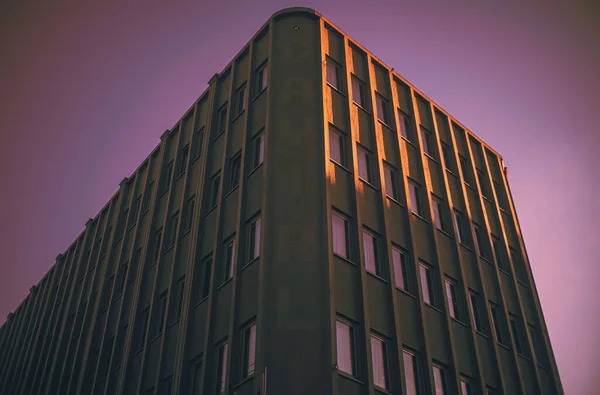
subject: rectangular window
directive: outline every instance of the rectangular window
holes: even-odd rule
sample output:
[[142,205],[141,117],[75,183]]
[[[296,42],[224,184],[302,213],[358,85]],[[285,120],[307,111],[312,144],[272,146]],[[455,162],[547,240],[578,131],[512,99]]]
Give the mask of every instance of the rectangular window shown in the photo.
[[192,372],[193,376],[190,384],[191,386],[191,395],[201,395],[202,391],[202,383],[201,379],[202,369],[202,360],[192,362]]
[[253,324],[245,328],[243,336],[244,353],[242,374],[242,378],[246,378],[252,376],[255,371],[255,362],[256,340],[256,324]]
[[257,70],[256,75],[256,94],[257,96],[263,91],[267,88],[268,72],[267,65],[265,64]]
[[114,295],[120,295],[123,291],[125,286],[125,282],[129,265],[129,262],[125,262],[124,264],[120,266],[119,271],[117,278],[117,282],[115,287]]
[[162,333],[167,311],[167,292],[163,292],[165,293],[161,294],[159,300],[156,312],[157,312],[157,317],[155,326],[154,331],[154,335],[156,336],[161,333]]
[[358,165],[359,177],[365,181],[371,182],[371,173],[370,160],[369,153],[364,149],[360,147],[357,147],[357,153]]
[[171,225],[169,231],[169,237],[168,248],[169,248],[175,245],[177,237],[177,233],[179,221],[179,211],[172,216],[172,217],[170,225]]
[[194,160],[201,156],[203,145],[204,133],[204,129],[203,127],[197,131],[196,132],[192,142],[193,152],[193,158]]
[[179,171],[179,175],[184,174],[187,168],[187,162],[189,154],[189,145],[186,145],[182,150],[180,157]]
[[515,342],[515,346],[517,353],[523,355],[523,351],[521,339],[521,333],[520,326],[518,322],[518,318],[514,316],[510,316],[510,323],[513,336]]
[[157,262],[159,259],[160,250],[162,238],[162,229],[159,229],[155,234],[153,246],[153,262]]
[[471,389],[471,385],[463,379],[461,377],[461,395],[473,395],[473,393]]
[[249,229],[248,249],[249,253],[248,258],[248,263],[259,257],[260,253],[261,233],[261,217],[257,218],[250,224]]
[[182,310],[185,287],[185,277],[181,277],[177,282],[176,289],[174,313],[174,320],[176,320],[180,318]]
[[348,224],[347,220],[338,215],[332,213],[332,228],[333,250],[334,254],[338,255],[344,258],[349,259],[349,233]]
[[452,163],[451,156],[451,150],[449,145],[443,142],[441,144],[443,158],[445,167],[449,170],[452,170],[451,163]]
[[469,305],[470,303],[472,317],[474,328],[477,332],[483,333],[483,330],[479,312],[479,307],[477,298],[475,294],[471,293],[469,295]]
[[216,379],[216,395],[226,394],[227,363],[228,347],[228,343],[223,343],[219,348],[217,354],[216,368],[217,372]]
[[482,170],[481,170],[477,168],[476,171],[480,189],[481,190],[481,194],[485,197],[490,197],[489,191],[487,187],[487,184],[485,176]]
[[459,156],[459,160],[462,173],[463,177],[465,183],[470,185],[472,182],[470,175],[471,173],[469,169],[467,159],[460,155]]
[[336,333],[337,355],[337,366],[340,371],[356,376],[357,370],[356,372],[355,360],[356,356],[355,351],[355,335],[354,328],[350,325],[340,320],[336,320]]
[[478,249],[479,249],[479,253],[481,257],[487,258],[487,252],[485,248],[484,239],[483,241],[482,231],[480,226],[474,223],[473,222],[474,231]]
[[432,306],[435,306],[434,300],[433,285],[433,276],[430,268],[420,263],[419,268],[422,292],[425,303]]
[[509,268],[508,263],[504,258],[505,253],[502,248],[500,240],[496,237],[492,235],[491,237],[493,246],[494,254],[496,261],[497,264],[499,268],[500,269],[506,272],[509,272]]
[[190,197],[187,202],[185,212],[186,210],[185,229],[188,230],[192,228],[194,214],[195,206],[195,196]]
[[332,126],[329,126],[330,159],[345,167],[344,142],[344,137],[341,133],[334,130]]
[[384,167],[385,190],[387,196],[397,200],[398,196],[397,191],[395,170],[394,170],[388,165],[384,164],[383,169]]
[[387,125],[389,125],[389,120],[388,105],[387,101],[384,97],[377,93],[376,94],[376,103],[377,113],[378,119],[382,122]]
[[408,267],[406,254],[395,248],[392,248],[392,258],[393,262],[394,272],[395,285],[399,288],[408,292],[409,291],[408,282]]
[[225,132],[226,127],[227,123],[227,104],[224,104],[218,111],[218,116],[217,120],[218,124],[218,131],[217,136],[220,135]]
[[387,389],[387,360],[385,344],[383,340],[378,337],[371,335],[371,347],[372,359],[373,377],[374,385],[383,389]]
[[327,58],[326,63],[326,75],[327,83],[339,90],[341,90],[342,81],[341,74],[341,67],[334,61],[330,58]]
[[460,320],[460,315],[458,301],[457,292],[456,288],[455,283],[447,279],[446,278],[445,283],[446,296],[449,308],[449,312],[451,317],[457,320]]
[[398,109],[398,117],[400,128],[400,133],[403,138],[409,141],[411,140],[409,123],[408,121],[408,117],[402,110]]
[[136,351],[143,347],[145,343],[147,330],[148,326],[149,316],[149,305],[141,313],[140,319],[139,323],[137,336],[135,336],[136,346],[134,349]]
[[435,388],[435,395],[445,395],[446,393],[446,382],[445,374],[444,370],[440,367],[436,365],[433,365],[433,372]]
[[464,231],[464,224],[463,217],[461,213],[455,210],[454,210],[453,214],[454,224],[456,228],[456,236],[459,242],[463,244],[467,243],[466,242],[466,235]]
[[151,183],[146,186],[144,195],[142,203],[143,203],[142,208],[142,212],[145,213],[150,207],[153,191],[154,182],[152,181]]
[[230,190],[232,190],[238,186],[240,181],[241,158],[241,154],[237,154],[231,159],[230,176]]
[[212,261],[210,257],[204,259],[201,263],[199,268],[198,277],[199,295],[198,302],[208,297],[210,289],[210,280]]
[[420,128],[423,148],[423,152],[428,155],[433,156],[431,139],[430,132],[427,130],[422,126]]
[[422,216],[422,210],[420,198],[419,193],[419,186],[415,183],[411,181],[408,182],[409,190],[411,209],[411,211],[415,214]]
[[256,168],[263,163],[264,157],[264,134],[261,134],[255,137],[252,142],[252,169]]
[[495,334],[497,342],[501,344],[504,344],[504,340],[502,328],[500,320],[500,317],[497,306],[490,304],[490,311]]
[[137,196],[132,204],[132,207],[130,213],[131,213],[131,217],[129,221],[129,227],[132,227],[137,222],[141,205],[142,196],[140,195],[138,196]]
[[432,196],[432,201],[433,219],[437,229],[444,231],[447,231],[443,214],[443,205],[441,201],[437,198]]
[[378,253],[377,238],[372,234],[368,232],[363,230],[363,246],[364,252],[365,266],[366,270],[377,275],[380,275],[380,270],[378,260]]
[[418,381],[417,363],[416,356],[406,351],[403,351],[403,358],[405,378],[406,395],[417,395],[419,390]]
[[236,92],[236,116],[240,114],[245,110],[246,104],[246,86],[244,83],[244,85],[238,88]]
[[211,181],[211,191],[210,208],[212,208],[216,206],[218,202],[219,197],[219,193],[220,175],[215,175]]
[[354,102],[361,107],[366,108],[366,91],[364,82],[360,81],[356,76],[352,75],[352,96]]
[[164,170],[162,183],[162,192],[166,191],[169,188],[173,171],[173,160],[171,160],[167,165]]
[[232,278],[234,269],[235,247],[235,238],[230,238],[232,239],[227,240],[225,244],[225,259],[224,266],[223,281],[226,281]]

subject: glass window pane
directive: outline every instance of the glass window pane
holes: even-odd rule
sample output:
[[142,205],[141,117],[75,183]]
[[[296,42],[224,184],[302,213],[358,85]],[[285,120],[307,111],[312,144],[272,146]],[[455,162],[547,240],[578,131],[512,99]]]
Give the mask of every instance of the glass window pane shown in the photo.
[[421,215],[421,210],[419,198],[418,190],[416,185],[410,182],[409,183],[409,188],[411,204],[411,211],[417,215]]
[[371,336],[371,350],[372,356],[373,378],[375,385],[381,388],[386,388],[386,380],[384,356],[384,346],[383,341],[375,337]]
[[394,269],[395,285],[401,289],[406,290],[405,283],[406,280],[404,275],[405,265],[405,261],[404,263],[405,258],[404,254],[399,251],[395,249],[392,249],[392,254]]
[[433,368],[434,377],[435,389],[435,395],[445,395],[445,390],[443,373],[441,369],[438,367],[434,365]]
[[430,283],[430,276],[429,269],[422,265],[419,266],[422,290],[424,301],[427,304],[432,304],[431,296]]
[[359,173],[359,177],[367,181],[370,181],[369,174],[369,168],[368,155],[364,150],[360,149],[357,150]]
[[405,379],[406,395],[417,395],[416,367],[416,363],[415,358],[411,353],[403,352],[404,371],[405,375]]
[[334,253],[348,259],[346,240],[347,236],[346,237],[347,232],[346,228],[347,226],[346,221],[342,218],[332,213],[332,227],[333,249]]
[[336,321],[336,333],[337,355],[337,362],[339,370],[353,375],[352,347],[352,343],[351,330],[350,326],[340,321]]
[[408,140],[409,140],[408,127],[408,122],[406,117],[403,112],[400,111],[402,110],[398,110],[400,127],[400,132],[402,137]]
[[330,149],[330,158],[340,164],[343,164],[342,155],[342,136],[330,129],[329,137]]
[[376,249],[376,238],[367,232],[363,232],[363,242],[364,250],[365,266],[366,270],[377,274]]

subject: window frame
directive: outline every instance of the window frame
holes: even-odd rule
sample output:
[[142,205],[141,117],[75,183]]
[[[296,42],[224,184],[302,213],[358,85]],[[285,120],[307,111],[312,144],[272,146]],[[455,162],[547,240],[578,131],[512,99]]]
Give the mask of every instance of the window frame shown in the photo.
[[211,210],[217,206],[219,202],[220,184],[221,179],[220,181],[221,176],[220,172],[219,172],[214,175],[210,178],[211,188],[210,202],[209,210]]
[[[332,233],[332,248],[333,254],[338,256],[346,260],[350,260],[350,233],[349,218],[333,209],[331,213]],[[344,241],[344,255],[337,251],[335,247],[336,245],[336,241],[335,233],[336,231],[333,216],[334,216],[343,221]]]
[[[409,279],[410,279],[408,256],[408,252],[392,244],[392,263],[394,271],[394,284],[397,288],[402,290],[410,294],[412,290],[411,288]],[[394,253],[397,252],[399,257],[399,262],[396,262]],[[398,285],[398,281],[400,277],[402,284]]]
[[[243,326],[241,343],[242,345],[242,356],[241,379],[244,380],[254,376],[256,371],[256,350],[257,328],[257,324],[255,320],[253,320]],[[250,360],[252,354],[252,364]],[[251,333],[254,328],[254,334]],[[251,353],[252,346],[253,348]]]
[[[371,230],[365,227],[364,226],[362,230],[363,234],[363,257],[365,264],[365,270],[370,273],[380,277],[382,276],[381,269],[380,258],[379,243],[377,234]],[[370,243],[373,249],[373,263],[375,266],[374,268],[370,268],[367,264],[367,247]],[[365,239],[365,235],[367,238],[371,238],[371,243]]]
[[489,301],[490,316],[491,318],[494,335],[496,339],[497,343],[506,346],[505,339],[506,341],[503,325],[502,319],[499,314],[499,306],[493,302]]
[[[407,395],[418,395],[421,393],[420,384],[418,357],[417,357],[416,353],[406,349],[407,348],[403,348],[402,353],[403,363],[404,369],[404,387]],[[407,376],[408,372],[406,361],[407,356],[411,357],[412,368],[412,372],[410,372],[413,379],[414,387],[414,392],[409,392]]]
[[176,245],[179,225],[180,215],[180,211],[178,210],[174,213],[173,213],[170,219],[169,232],[169,236],[168,234],[169,239],[167,247],[167,251],[168,250]]
[[[423,209],[421,200],[420,191],[421,185],[412,179],[408,179],[409,193],[410,209],[412,213],[422,218],[423,218]],[[414,191],[414,197],[412,196]]]
[[[355,74],[351,74],[352,101],[358,106],[366,110],[367,106],[366,83]],[[357,101],[357,95],[360,101],[361,102]]]
[[264,130],[260,130],[252,139],[252,172],[261,165],[263,164],[264,160]]
[[[358,329],[356,324],[338,315],[336,317],[336,364],[338,372],[350,375],[356,378],[360,378],[358,366],[359,361],[358,356]],[[350,350],[350,364],[351,372],[346,371],[340,367],[340,346],[339,348],[340,339],[338,336],[339,330],[338,323],[348,328],[348,333]]]
[[[387,163],[388,162],[383,162],[384,178],[385,190],[386,196],[394,200],[398,201],[398,190],[396,176],[396,169],[392,165]],[[389,186],[388,185],[391,181],[391,188]],[[391,193],[389,193],[391,189]]]
[[409,120],[411,116],[400,108],[397,108],[400,136],[407,141],[412,143],[412,134]]
[[178,177],[182,175],[186,172],[187,168],[187,164],[189,155],[189,144],[186,144],[181,150],[180,157],[180,161],[179,168]]
[[445,213],[445,207],[443,199],[440,198],[433,194],[431,195],[432,203],[432,209],[433,217],[432,219],[437,229],[445,233],[449,232],[448,231],[446,221],[444,213]]
[[248,236],[247,240],[248,250],[248,263],[252,262],[260,257],[260,252],[262,237],[262,226],[261,217],[259,213],[249,221],[248,226]]
[[448,304],[448,312],[450,317],[460,322],[462,317],[460,306],[457,285],[456,281],[447,277],[444,280],[444,285],[445,293]]
[[[325,65],[326,71],[326,83],[338,91],[343,92],[342,88],[343,84],[342,72],[343,68],[341,64],[340,64],[331,57],[326,55]],[[335,80],[335,84],[330,81],[330,77],[333,77]],[[333,71],[334,75],[333,76],[329,73]]]
[[[370,155],[371,157],[371,153],[369,150],[357,143],[357,157],[358,175],[359,179],[367,183],[372,185],[373,172],[372,167],[371,160]],[[366,171],[366,179],[361,173],[361,157],[364,162],[364,168]]]
[[[434,391],[435,391],[434,395],[448,395],[448,385],[447,380],[448,380],[446,372],[443,366],[439,364],[434,362],[432,365],[432,376],[434,383]],[[439,371],[439,376],[440,380],[439,384],[441,385],[441,392],[438,391],[438,384],[436,374],[436,369],[438,373]]]
[[239,116],[242,113],[246,110],[246,92],[247,86],[246,82],[244,82],[236,89],[235,98],[235,108],[236,112],[235,117]]
[[481,316],[480,305],[478,298],[479,295],[476,292],[469,290],[468,294],[468,298],[470,310],[470,315],[472,320],[472,324],[475,331],[483,335],[485,335],[482,318]]
[[[387,343],[386,339],[382,336],[378,334],[371,332],[370,336],[371,358],[371,364],[373,372],[373,384],[376,388],[380,388],[387,391],[390,385],[388,353],[387,347]],[[377,341],[381,346],[381,365],[383,376],[383,386],[377,383],[378,380],[375,376],[375,356],[373,350],[373,340]]]
[[236,258],[235,255],[236,239],[235,234],[227,238],[224,242],[224,254],[222,259],[224,259],[222,278],[222,284],[232,279],[235,271],[235,262]]
[[[329,159],[335,163],[345,168],[346,164],[345,143],[345,133],[340,130],[329,123]],[[339,156],[340,156],[339,160],[333,157],[332,144],[333,141],[337,142],[339,152]],[[334,136],[335,140],[331,137]]]
[[255,97],[257,97],[268,88],[268,73],[269,75],[268,66],[268,61],[265,61],[259,66],[255,69],[255,79],[256,83],[255,88]]
[[215,393],[218,395],[222,395],[227,393],[227,361],[229,349],[229,345],[226,340],[218,344],[216,355],[215,388]]
[[419,129],[421,136],[421,141],[422,145],[423,153],[429,156],[430,157],[434,158],[434,156],[432,144],[432,135],[430,131],[423,125],[419,125]]
[[390,126],[389,102],[387,98],[380,93],[375,91],[376,102],[377,116],[378,121],[379,121],[387,126]]
[[[437,304],[435,288],[435,281],[433,273],[433,269],[434,268],[422,261],[419,261],[419,279],[421,283],[421,288],[423,300],[425,304],[435,308],[437,308]],[[427,287],[427,290],[424,286],[424,283]],[[424,280],[423,275],[426,275]]]
[[238,152],[231,157],[230,162],[230,172],[229,187],[229,191],[232,191],[240,185],[241,179],[241,152]]
[[224,133],[225,133],[228,122],[227,115],[228,104],[226,101],[217,111],[217,134],[215,137],[215,139]]

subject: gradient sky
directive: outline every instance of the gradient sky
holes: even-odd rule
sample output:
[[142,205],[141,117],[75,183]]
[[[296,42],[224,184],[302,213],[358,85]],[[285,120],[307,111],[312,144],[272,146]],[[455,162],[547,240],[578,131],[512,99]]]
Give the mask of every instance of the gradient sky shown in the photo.
[[291,6],[308,6],[322,13],[435,101],[503,155],[548,328],[566,393],[577,395],[597,394],[600,360],[600,262],[599,201],[600,137],[597,118],[600,107],[600,9],[593,1],[527,2],[528,6],[489,1],[364,1],[347,7],[329,0],[301,2],[275,1],[150,2],[116,1],[90,2],[58,0],[51,2],[1,0],[0,11],[0,324],[52,265],[57,254],[63,252],[83,229],[87,219],[94,216],[114,193],[122,179],[130,174],[158,143],[161,133],[172,126],[206,88],[210,76],[220,71],[275,10]]

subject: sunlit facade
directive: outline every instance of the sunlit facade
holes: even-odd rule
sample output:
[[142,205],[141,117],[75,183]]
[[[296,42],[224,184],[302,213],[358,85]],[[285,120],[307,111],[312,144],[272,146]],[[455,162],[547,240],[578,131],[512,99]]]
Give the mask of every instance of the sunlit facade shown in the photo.
[[319,13],[302,7],[277,11],[222,71],[212,77],[209,86],[134,173],[122,181],[117,192],[62,255],[0,329],[0,394],[157,394],[227,395],[332,394],[559,394],[563,393],[501,156],[423,94]]

